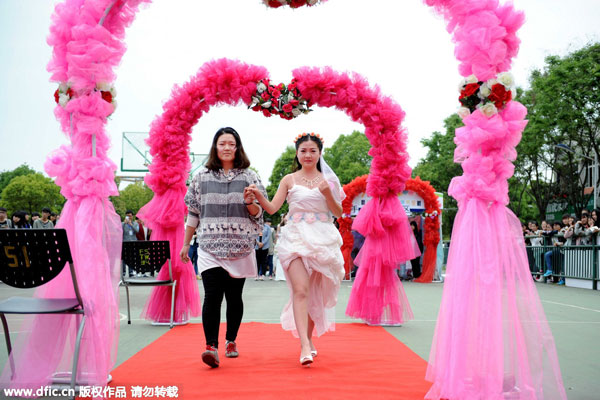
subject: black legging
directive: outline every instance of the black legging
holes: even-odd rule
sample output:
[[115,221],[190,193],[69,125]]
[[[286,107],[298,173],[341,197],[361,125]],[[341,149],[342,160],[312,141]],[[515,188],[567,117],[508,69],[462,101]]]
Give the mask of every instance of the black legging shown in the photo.
[[243,314],[243,307],[242,294],[245,278],[232,278],[227,271],[220,267],[205,270],[201,275],[205,293],[202,314],[203,327],[207,345],[212,345],[218,348],[218,340],[221,315],[221,306],[224,295],[227,303],[226,317],[227,323],[226,340],[231,341],[235,341],[241,322]]

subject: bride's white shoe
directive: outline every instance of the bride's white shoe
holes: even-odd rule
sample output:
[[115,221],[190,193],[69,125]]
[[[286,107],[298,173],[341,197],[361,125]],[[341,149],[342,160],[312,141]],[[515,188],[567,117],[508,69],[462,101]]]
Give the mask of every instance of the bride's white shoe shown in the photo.
[[308,356],[300,357],[300,361],[301,365],[309,365],[313,363],[313,356],[311,355],[306,355]]

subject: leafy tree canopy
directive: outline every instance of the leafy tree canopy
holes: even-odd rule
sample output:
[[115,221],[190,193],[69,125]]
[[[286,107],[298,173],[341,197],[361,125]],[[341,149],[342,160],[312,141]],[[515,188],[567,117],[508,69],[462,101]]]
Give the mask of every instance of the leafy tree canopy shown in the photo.
[[339,178],[342,185],[347,184],[357,177],[368,174],[370,169],[372,158],[368,153],[371,146],[366,136],[357,130],[348,135],[340,135],[331,147],[325,149],[323,156],[328,165],[330,166]]
[[37,173],[32,169],[25,163],[13,170],[9,171],[4,171],[0,172],[0,194],[4,189],[10,182],[14,178],[18,176],[29,175]]
[[60,188],[49,178],[40,173],[35,172],[32,174],[22,175],[14,177],[6,186],[2,192],[0,204],[4,207],[8,209],[10,213],[21,210],[31,212],[41,212],[42,208],[47,207],[58,213],[61,211],[65,201],[64,197],[60,193]]
[[135,182],[127,186],[122,190],[120,190],[120,195],[110,198],[117,212],[123,219],[127,210],[132,210],[135,216],[141,207],[148,203],[152,198],[154,194],[150,188],[144,182]]

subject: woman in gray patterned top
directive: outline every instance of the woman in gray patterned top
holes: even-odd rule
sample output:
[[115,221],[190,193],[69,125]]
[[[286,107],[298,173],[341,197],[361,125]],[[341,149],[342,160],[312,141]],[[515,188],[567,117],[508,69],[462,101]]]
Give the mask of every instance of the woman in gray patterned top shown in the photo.
[[224,295],[227,303],[226,357],[237,357],[238,353],[235,341],[241,323],[243,312],[242,292],[246,277],[256,276],[257,270],[256,259],[254,255],[254,243],[263,226],[262,210],[256,201],[254,194],[246,189],[249,185],[256,185],[266,195],[263,185],[255,172],[249,169],[250,163],[245,153],[238,133],[232,128],[220,128],[214,136],[206,167],[193,178],[185,197],[188,213],[184,243],[180,256],[183,262],[189,262],[188,252],[190,240],[196,231],[198,242],[198,270],[201,275],[205,293],[202,314],[202,319],[206,342],[206,350],[202,355],[202,361],[214,368],[219,366],[218,343],[221,305]]

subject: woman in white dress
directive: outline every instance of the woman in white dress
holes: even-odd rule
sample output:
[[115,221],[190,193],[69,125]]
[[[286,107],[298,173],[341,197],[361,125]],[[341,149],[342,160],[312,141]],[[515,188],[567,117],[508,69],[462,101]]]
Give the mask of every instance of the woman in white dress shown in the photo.
[[333,223],[332,214],[339,218],[342,213],[341,201],[343,194],[339,181],[331,169],[327,166],[322,157],[323,142],[319,135],[305,133],[298,136],[295,142],[296,151],[295,172],[283,178],[272,202],[268,201],[258,188],[251,185],[247,189],[253,192],[263,209],[270,214],[277,212],[287,198],[289,210],[286,224],[282,229],[277,243],[276,250],[291,291],[290,300],[283,310],[281,317],[282,327],[291,331],[300,338],[301,349],[300,362],[303,366],[311,364],[317,352],[312,341],[312,334],[319,336],[329,330],[334,330],[333,312],[337,299],[340,283],[344,276],[343,259],[341,252],[342,238]]

